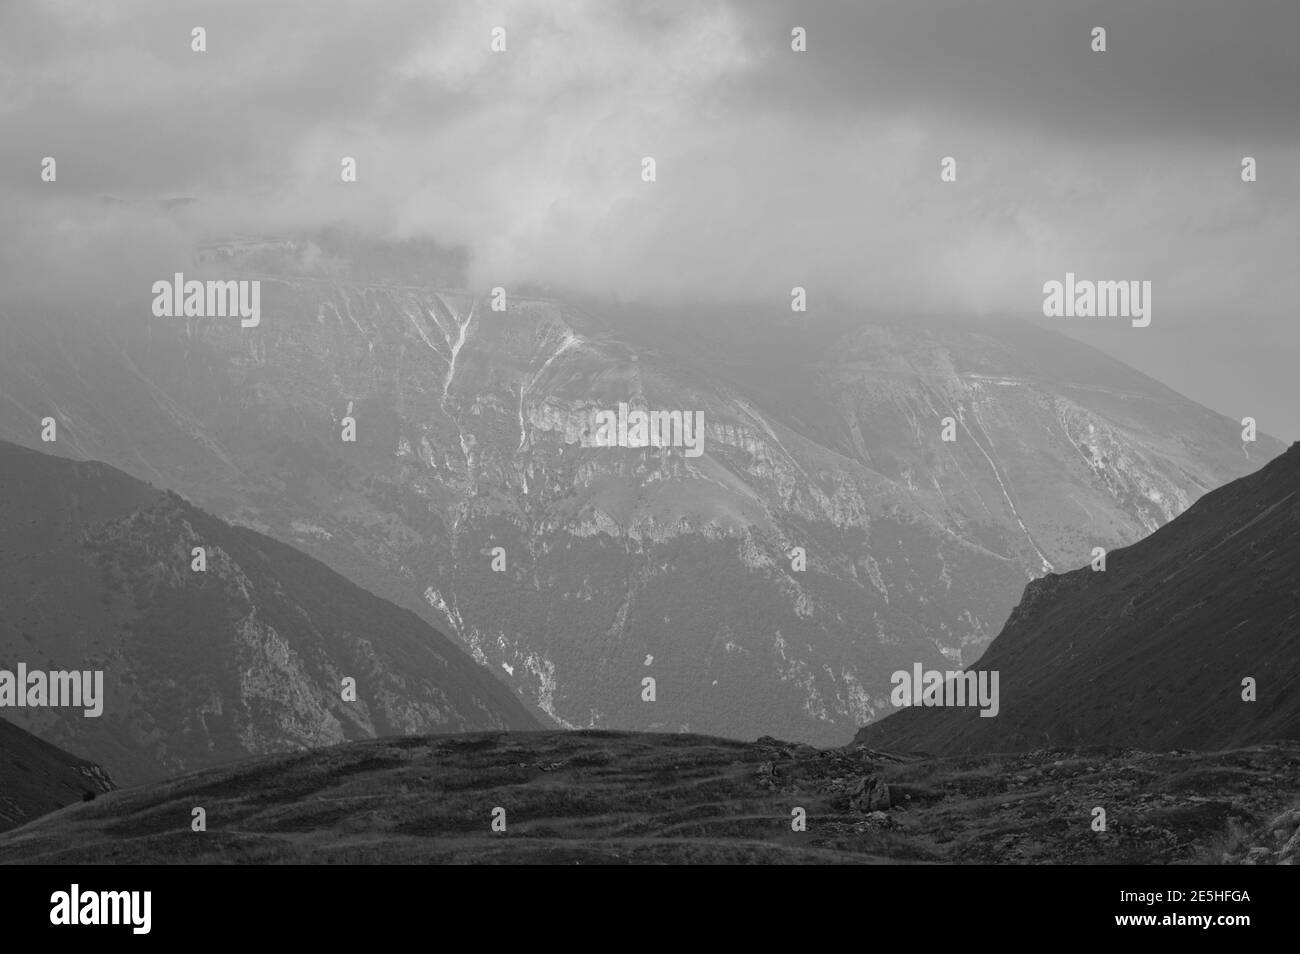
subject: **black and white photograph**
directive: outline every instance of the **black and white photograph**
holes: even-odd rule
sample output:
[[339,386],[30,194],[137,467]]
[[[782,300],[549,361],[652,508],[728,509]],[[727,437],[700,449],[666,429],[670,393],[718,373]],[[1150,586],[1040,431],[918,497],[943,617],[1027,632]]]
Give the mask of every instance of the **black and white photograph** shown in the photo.
[[1268,868],[1300,862],[1300,2],[1275,0],[0,0],[0,863],[29,893],[0,902],[5,922],[82,941],[192,938],[187,885],[223,906],[239,891],[377,891],[395,866],[874,866],[840,884],[890,899],[1005,890],[1021,913],[998,928],[1010,940],[1056,903],[1052,930],[1239,940],[1286,915]]

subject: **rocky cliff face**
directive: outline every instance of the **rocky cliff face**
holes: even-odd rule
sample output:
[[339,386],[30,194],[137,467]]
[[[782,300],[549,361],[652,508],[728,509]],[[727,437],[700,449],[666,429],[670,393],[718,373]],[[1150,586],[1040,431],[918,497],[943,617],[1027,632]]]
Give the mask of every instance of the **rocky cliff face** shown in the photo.
[[[511,294],[505,311],[445,284],[297,272],[268,252],[251,259],[238,249],[221,258],[221,277],[261,278],[263,323],[253,330],[222,319],[154,319],[144,302],[58,338],[38,324],[25,331],[23,366],[9,369],[23,400],[4,406],[0,434],[31,444],[45,411],[60,417],[62,452],[105,460],[177,490],[218,514],[303,548],[340,572],[444,629],[561,725],[704,731],[751,738],[764,733],[834,744],[888,710],[889,673],[913,664],[971,664],[1000,628],[1029,578],[1088,562],[1092,547],[1130,544],[1181,511],[1205,491],[1252,469],[1282,446],[1239,443],[1239,427],[1080,344],[1029,325],[870,321],[849,313],[802,325],[756,313],[602,310]],[[633,409],[703,413],[703,455],[689,458],[681,447],[601,447],[594,416],[623,402]],[[940,440],[945,417],[953,418],[955,441]],[[645,701],[644,679],[655,679],[655,701]],[[356,442],[341,440],[347,421],[355,422]]]

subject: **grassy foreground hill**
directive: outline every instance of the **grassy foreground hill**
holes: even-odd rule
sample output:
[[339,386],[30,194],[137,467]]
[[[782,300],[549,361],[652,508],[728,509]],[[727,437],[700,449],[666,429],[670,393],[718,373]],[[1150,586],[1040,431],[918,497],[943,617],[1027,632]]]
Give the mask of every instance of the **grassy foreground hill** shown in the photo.
[[[0,863],[766,863],[1157,863],[1283,860],[1297,857],[1300,788],[1300,742],[1263,744],[1215,754],[1149,753],[1132,750],[1045,751],[1013,756],[902,758],[864,749],[820,750],[765,738],[749,744],[700,736],[589,731],[403,737],[350,743],[312,752],[260,757],[102,796],[0,836]],[[1107,809],[1107,831],[1092,830],[1093,808]],[[206,811],[206,832],[190,829],[196,807]],[[806,831],[794,831],[795,808],[806,812]],[[505,832],[491,828],[497,808],[505,811]]]

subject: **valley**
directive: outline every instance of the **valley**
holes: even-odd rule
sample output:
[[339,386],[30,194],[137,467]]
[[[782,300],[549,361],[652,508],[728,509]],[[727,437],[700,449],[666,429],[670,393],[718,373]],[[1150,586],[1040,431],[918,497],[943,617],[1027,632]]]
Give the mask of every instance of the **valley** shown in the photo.
[[[803,325],[763,308],[644,309],[569,302],[511,289],[504,313],[477,306],[450,263],[433,259],[403,281],[377,251],[286,240],[208,248],[223,277],[262,280],[261,325],[151,317],[145,298],[55,331],[36,316],[6,316],[0,437],[33,446],[45,411],[60,415],[60,442],[41,449],[105,462],[171,490],[228,521],[284,541],[447,633],[558,726],[705,732],[746,739],[769,733],[822,745],[844,744],[858,727],[891,712],[889,673],[899,669],[964,667],[978,660],[1033,577],[1087,563],[1094,548],[1132,544],[1183,511],[1205,491],[1252,470],[1283,447],[1267,437],[1243,446],[1237,425],[1084,346],[1030,324],[861,315],[848,306]],[[595,413],[625,403],[636,412],[685,407],[703,418],[700,457],[669,447],[600,447],[589,437]],[[657,657],[658,701],[641,702],[639,660]],[[940,440],[943,417],[957,421],[955,442]],[[339,440],[343,417],[355,423],[353,443]],[[492,568],[499,548],[508,570]]]

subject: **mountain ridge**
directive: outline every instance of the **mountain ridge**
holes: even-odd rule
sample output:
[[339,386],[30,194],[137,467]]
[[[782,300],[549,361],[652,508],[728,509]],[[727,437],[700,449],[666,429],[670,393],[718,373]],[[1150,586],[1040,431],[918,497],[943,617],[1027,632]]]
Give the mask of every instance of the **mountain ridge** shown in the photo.
[[[1049,745],[1101,744],[1216,749],[1300,736],[1300,658],[1293,651],[1295,626],[1300,615],[1300,441],[1255,473],[1209,492],[1178,517],[1134,545],[1106,553],[1106,570],[1098,573],[1089,566],[1031,581],[1001,634],[993,642],[977,666],[1001,672],[1003,712],[989,720],[972,711],[912,706],[858,731],[855,745],[939,753],[1017,751]],[[1254,680],[1257,701],[1245,702],[1245,678]]]
[[[11,709],[8,716],[52,743],[95,759],[126,784],[254,753],[443,727],[474,728],[537,728],[537,722],[511,691],[418,617],[344,580],[317,560],[246,528],[229,526],[168,491],[159,491],[105,464],[77,462],[0,442],[0,580],[0,662],[104,672],[104,714],[94,719],[64,708]],[[344,677],[355,680],[355,701],[344,698]],[[196,571],[195,547],[207,567]]]
[[[23,365],[0,367],[16,403],[0,403],[0,436],[33,441],[42,408],[60,408],[68,446],[179,491],[222,518],[285,541],[450,634],[559,725],[704,731],[741,738],[771,733],[821,744],[844,744],[860,724],[889,712],[887,673],[912,663],[964,665],[975,660],[1002,625],[1029,578],[1141,537],[1281,445],[1240,443],[1238,426],[1087,346],[1032,325],[874,320],[854,308],[809,322],[786,311],[715,306],[639,309],[510,294],[501,313],[438,264],[398,266],[388,253],[365,255],[288,241],[210,246],[207,266],[223,277],[263,275],[263,324],[250,332],[222,320],[152,319],[145,302],[85,318],[75,333],[37,324],[21,334]],[[693,460],[673,449],[600,448],[592,438],[592,413],[624,401],[643,409],[684,409],[704,413],[704,455]],[[660,685],[655,704],[641,702],[640,680],[649,675]],[[339,439],[345,417],[356,423],[356,443]],[[956,441],[940,440],[943,418],[955,420]],[[304,262],[345,263],[312,275]],[[803,548],[807,568],[794,569],[793,548]]]

